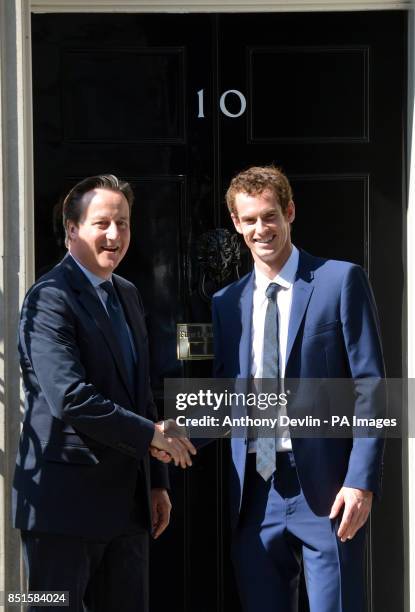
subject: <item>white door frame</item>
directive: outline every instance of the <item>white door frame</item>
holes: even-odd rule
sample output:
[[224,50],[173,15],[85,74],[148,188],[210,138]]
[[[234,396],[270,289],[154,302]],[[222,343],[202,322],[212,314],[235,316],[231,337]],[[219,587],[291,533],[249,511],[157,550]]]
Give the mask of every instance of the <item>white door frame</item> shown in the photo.
[[[408,377],[415,377],[415,262],[415,231],[415,156],[412,151],[415,140],[415,20],[412,0],[319,0],[184,0],[179,3],[174,0],[58,0],[0,0],[0,499],[4,500],[0,507],[0,591],[21,590],[24,586],[19,538],[17,532],[10,527],[10,491],[16,447],[23,408],[19,384],[19,370],[16,346],[16,332],[19,308],[25,292],[34,280],[34,213],[32,92],[31,73],[31,13],[104,12],[171,12],[178,13],[201,12],[275,12],[393,10],[409,10],[408,92],[408,211],[406,227],[407,244],[402,245],[402,258],[406,263],[407,325],[402,331],[403,345],[407,347],[407,356],[402,357],[405,366],[407,357]],[[405,582],[406,612],[415,612],[415,522],[411,517],[415,516],[415,486],[412,480],[415,473],[415,442],[411,438],[404,447],[404,472],[403,479],[405,518]]]

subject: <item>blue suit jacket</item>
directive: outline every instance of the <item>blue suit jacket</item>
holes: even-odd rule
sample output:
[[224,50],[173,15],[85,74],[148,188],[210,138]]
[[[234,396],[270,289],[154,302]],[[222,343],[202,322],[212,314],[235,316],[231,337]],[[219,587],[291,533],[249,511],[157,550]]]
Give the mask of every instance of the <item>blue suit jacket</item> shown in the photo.
[[[294,284],[287,347],[286,378],[355,378],[357,392],[354,409],[355,415],[376,416],[380,408],[376,389],[359,393],[359,380],[384,378],[384,369],[377,314],[373,296],[366,276],[361,267],[350,263],[319,258],[300,251],[299,266]],[[312,510],[318,515],[327,515],[338,491],[342,485],[370,490],[379,495],[384,442],[379,438],[328,438],[292,438],[292,444],[300,482],[305,496]],[[252,330],[252,315],[254,276],[253,272],[220,291],[213,297],[213,313],[215,352],[215,376],[228,378],[249,378],[251,374]],[[232,455],[230,482],[232,524],[236,522],[241,504],[247,451],[247,440],[240,437],[231,439]]]
[[[144,523],[150,528],[149,498],[150,482],[150,467],[148,448],[153,436],[156,413],[149,385],[147,336],[141,302],[135,287],[123,278],[113,274],[113,280],[133,335],[138,362],[135,388],[131,388],[123,363],[122,352],[107,315],[92,285],[71,257],[67,256],[51,271],[40,279],[29,291],[23,303],[19,333],[19,348],[26,400],[24,422],[20,441],[13,491],[15,526],[24,529],[91,537],[111,537],[121,531],[129,520],[135,499],[139,505]],[[151,487],[167,486],[167,474],[161,462],[152,460]]]

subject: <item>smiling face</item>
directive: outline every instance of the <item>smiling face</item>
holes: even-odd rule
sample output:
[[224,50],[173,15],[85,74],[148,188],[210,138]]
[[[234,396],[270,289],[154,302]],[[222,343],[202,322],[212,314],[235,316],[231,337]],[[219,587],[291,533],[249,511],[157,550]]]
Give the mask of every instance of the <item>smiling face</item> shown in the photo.
[[83,212],[78,224],[72,221],[68,221],[67,228],[69,252],[86,268],[94,274],[107,280],[123,258],[128,248],[130,240],[130,212],[127,200],[121,192],[98,188],[84,194],[82,200]]
[[290,226],[295,216],[295,208],[292,200],[288,204],[284,214],[275,194],[269,189],[265,189],[261,194],[252,195],[242,192],[236,194],[234,210],[232,217],[236,230],[242,235],[259,269],[270,279],[274,278],[279,272],[287,260],[292,250]]

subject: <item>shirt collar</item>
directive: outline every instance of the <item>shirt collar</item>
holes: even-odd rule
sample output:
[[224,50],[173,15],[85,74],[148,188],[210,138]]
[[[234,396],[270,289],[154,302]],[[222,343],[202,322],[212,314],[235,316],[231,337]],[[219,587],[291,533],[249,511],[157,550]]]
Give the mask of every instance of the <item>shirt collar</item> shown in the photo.
[[255,265],[255,288],[261,291],[265,291],[271,281],[278,284],[282,287],[288,289],[293,285],[298,268],[299,258],[299,251],[293,244],[291,254],[280,271],[272,280],[267,277],[258,269],[257,265]]
[[108,279],[104,279],[96,275],[83,266],[73,255],[73,254],[69,252],[69,254],[73,259],[91,283],[95,289],[101,285],[106,280],[110,280],[108,281],[112,282],[112,276]]

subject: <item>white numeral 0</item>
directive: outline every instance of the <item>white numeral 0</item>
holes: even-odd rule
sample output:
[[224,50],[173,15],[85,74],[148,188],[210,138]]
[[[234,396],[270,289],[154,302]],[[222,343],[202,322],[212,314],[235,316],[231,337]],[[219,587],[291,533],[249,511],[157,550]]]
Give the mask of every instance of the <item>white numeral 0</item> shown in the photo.
[[[223,114],[227,116],[232,118],[236,118],[240,116],[245,112],[246,108],[246,99],[244,95],[240,91],[236,90],[226,90],[222,95],[220,99],[220,108]],[[228,94],[234,94],[238,96],[240,100],[241,105],[239,113],[233,113],[229,112],[225,105],[225,101]]]

